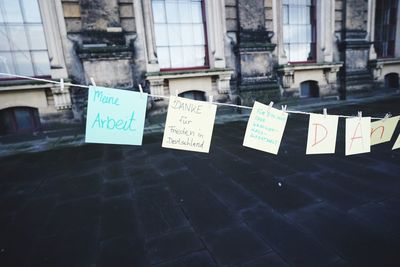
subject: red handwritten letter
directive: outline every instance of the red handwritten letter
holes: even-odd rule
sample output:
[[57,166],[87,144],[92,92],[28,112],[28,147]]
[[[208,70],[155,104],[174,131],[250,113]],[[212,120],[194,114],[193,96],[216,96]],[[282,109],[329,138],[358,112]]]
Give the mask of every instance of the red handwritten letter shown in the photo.
[[[355,130],[352,139],[351,137],[350,149],[351,151],[352,145],[354,140],[359,139],[363,139],[363,135],[362,130],[361,123],[360,121],[357,125],[357,126]],[[357,136],[356,137],[358,129],[360,129],[360,134],[361,135]]]
[[[324,140],[325,140],[328,134],[328,130],[327,129],[324,125],[317,123],[312,124],[315,125],[315,130],[314,141],[312,145],[312,147],[313,147],[318,144],[322,142]],[[321,138],[318,140],[317,141],[318,131],[318,127],[320,127],[325,131],[325,135]]]
[[373,135],[376,130],[381,129],[381,132],[380,139],[382,139],[385,129],[383,125],[381,126],[380,126],[376,128],[371,130],[371,137]]

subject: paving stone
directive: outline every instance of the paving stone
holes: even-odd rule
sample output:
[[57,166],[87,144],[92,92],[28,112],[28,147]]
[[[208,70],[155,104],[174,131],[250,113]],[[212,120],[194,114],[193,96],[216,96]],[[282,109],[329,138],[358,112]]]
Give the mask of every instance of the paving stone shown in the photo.
[[400,262],[400,255],[397,249],[400,245],[400,240],[397,241],[388,239],[374,231],[371,231],[355,220],[350,218],[347,214],[326,206],[321,206],[299,212],[294,220],[304,227],[320,240],[323,244],[332,248],[343,256],[344,259],[355,266],[390,266],[394,263]]
[[135,205],[140,219],[142,230],[146,238],[148,238],[161,235],[180,228],[186,227],[190,225],[181,208],[175,201],[167,188],[162,188],[151,187],[142,190],[138,192],[135,198]]
[[96,266],[103,267],[126,266],[135,266],[146,267],[150,266],[149,262],[145,256],[144,245],[142,241],[134,239],[128,239],[124,237],[117,238],[111,239],[102,242]]
[[321,201],[326,201],[335,206],[341,209],[348,209],[354,207],[363,203],[363,200],[359,198],[350,192],[338,187],[335,185],[325,181],[317,175],[313,176],[308,174],[301,174],[297,175],[293,175],[285,178],[284,181],[289,184],[297,188],[300,188],[308,194],[312,195],[316,198]]
[[196,251],[198,251],[204,248],[202,243],[192,229],[188,228],[182,230],[166,234],[148,241],[146,245],[146,250],[151,264],[155,264],[165,262],[190,253]]
[[100,197],[91,197],[87,198],[79,199],[62,203],[56,206],[49,216],[49,219],[43,231],[42,235],[51,235],[58,234],[71,231],[85,227],[90,227],[97,228],[99,223],[100,215]]
[[[207,186],[218,199],[224,204],[230,208],[234,210],[238,210],[246,208],[254,205],[258,202],[251,193],[228,177],[220,174],[219,170],[216,169],[210,166],[206,160],[196,159],[185,159],[184,162],[188,169],[194,176],[198,178],[200,182]],[[208,175],[204,175],[205,172]]]
[[131,192],[131,184],[129,180],[128,179],[124,179],[122,180],[116,180],[107,182],[103,184],[102,195],[107,198],[112,197],[125,196],[130,194]]
[[232,266],[246,262],[254,258],[257,258],[271,251],[271,248],[267,245],[258,237],[245,226],[237,226],[210,233],[205,235],[204,238],[207,247],[220,266]]
[[289,266],[285,261],[284,262],[280,256],[273,252],[271,252],[266,255],[259,258],[255,260],[253,260],[241,266],[244,267],[263,267],[267,266],[276,267],[289,267]]
[[303,231],[285,217],[265,207],[256,207],[242,213],[243,218],[247,225],[264,240],[286,261],[291,265],[298,266],[326,266],[338,260],[340,257],[333,252],[321,246],[319,242],[311,236]]
[[192,178],[190,172],[186,171],[180,171],[165,177],[172,191],[175,195],[180,204],[184,209],[191,223],[199,233],[204,233],[210,231],[214,231],[225,228],[234,222],[232,215],[227,208],[223,206],[221,202],[217,199],[199,182]]
[[82,229],[78,231],[66,232],[53,237],[39,239],[35,244],[29,259],[29,266],[58,266],[62,267],[77,266],[92,266],[96,262],[97,238],[95,228],[91,228],[87,229]]
[[217,267],[216,263],[214,261],[207,251],[202,251],[200,252],[195,252],[177,259],[175,260],[160,264],[154,265],[152,266],[155,267],[207,267]]
[[238,178],[234,179],[234,180],[250,191],[267,204],[277,210],[282,212],[286,212],[306,206],[317,201],[312,196],[307,194],[288,184],[282,183],[282,180],[276,178],[271,174],[263,172],[253,172],[244,174]]
[[370,231],[378,231],[380,235],[385,235],[389,238],[400,238],[400,231],[399,227],[400,223],[400,215],[397,211],[398,211],[398,205],[396,211],[393,211],[385,207],[384,204],[378,204],[371,202],[353,209],[348,212],[352,215],[356,217],[362,224],[370,229]]
[[100,190],[102,182],[98,174],[91,174],[89,175],[79,176],[63,178],[53,179],[48,179],[43,185],[39,187],[35,194],[39,196],[50,194],[58,194],[62,198],[71,199],[79,197],[86,197],[92,195],[96,195]]
[[128,198],[123,198],[114,198],[103,201],[101,208],[101,220],[100,226],[101,238],[102,240],[109,239],[115,237],[122,236],[131,237],[137,234],[137,218],[135,215],[133,208],[133,203],[132,199]]

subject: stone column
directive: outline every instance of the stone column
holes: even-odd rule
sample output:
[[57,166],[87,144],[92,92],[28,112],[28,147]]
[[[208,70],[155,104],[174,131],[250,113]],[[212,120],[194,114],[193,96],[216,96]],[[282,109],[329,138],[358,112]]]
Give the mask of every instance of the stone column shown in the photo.
[[275,75],[273,75],[273,68],[276,63],[272,56],[272,52],[275,48],[276,44],[271,44],[271,39],[274,34],[272,29],[265,29],[265,0],[259,0],[247,1],[245,0],[238,0],[239,39],[237,50],[239,57],[239,86],[238,84],[239,93],[245,104],[251,104],[255,100],[264,101],[277,100],[280,94],[278,84]]
[[367,34],[367,24],[365,16],[368,10],[368,1],[345,1],[344,4],[345,5],[343,13],[344,27],[342,34],[342,39],[340,43],[340,48],[341,56],[344,62],[344,67],[341,71],[341,97],[344,98],[349,95],[359,92],[372,90],[372,75],[368,67],[369,54],[371,43],[368,39]]

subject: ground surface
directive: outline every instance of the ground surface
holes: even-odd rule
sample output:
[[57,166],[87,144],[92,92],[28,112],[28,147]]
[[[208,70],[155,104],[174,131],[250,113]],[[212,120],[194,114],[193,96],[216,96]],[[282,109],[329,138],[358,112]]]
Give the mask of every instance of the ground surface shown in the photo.
[[[340,119],[336,155],[305,156],[305,151],[308,117],[300,115],[290,115],[278,157],[241,146],[246,122],[227,123],[215,126],[210,154],[192,153],[161,148],[161,134],[145,135],[143,146],[88,145],[32,154],[17,155],[0,159],[0,266],[152,266],[156,267],[237,266],[249,267],[266,266],[400,266],[400,151],[391,151],[394,138],[390,143],[373,147],[371,153],[344,157],[344,120]],[[361,106],[352,106],[330,111],[334,113],[356,114],[360,109],[367,115],[381,116],[388,112],[400,114],[399,98]]]

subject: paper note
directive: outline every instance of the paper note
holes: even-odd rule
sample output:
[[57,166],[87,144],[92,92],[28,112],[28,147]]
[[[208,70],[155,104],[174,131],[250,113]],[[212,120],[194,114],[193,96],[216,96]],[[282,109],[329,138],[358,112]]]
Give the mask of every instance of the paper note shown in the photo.
[[338,122],[338,116],[330,115],[310,114],[309,122],[308,135],[306,154],[326,154],[335,153],[336,142]]
[[400,118],[400,116],[395,116],[397,117],[393,117],[384,119],[374,122],[371,123],[371,146],[374,145],[390,141],[394,133],[396,127]]
[[89,90],[85,142],[90,143],[105,143],[112,144],[141,145],[142,143],[143,133],[147,102],[147,94],[130,91],[102,87],[90,86]]
[[276,155],[278,152],[285,127],[286,125],[288,114],[285,112],[263,104],[258,102],[255,102],[248,122],[245,134],[243,145],[247,147],[271,153]]
[[400,148],[400,135],[399,135],[392,149],[393,150]]
[[346,130],[345,155],[350,155],[370,152],[371,145],[370,139],[371,121],[371,117],[366,117],[358,118],[360,117],[350,118],[346,119]]
[[162,145],[162,147],[176,149],[208,153],[210,147],[212,134],[217,106],[208,102],[198,101],[188,99],[179,97],[171,96],[170,98]]

